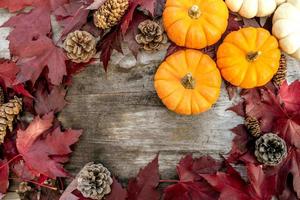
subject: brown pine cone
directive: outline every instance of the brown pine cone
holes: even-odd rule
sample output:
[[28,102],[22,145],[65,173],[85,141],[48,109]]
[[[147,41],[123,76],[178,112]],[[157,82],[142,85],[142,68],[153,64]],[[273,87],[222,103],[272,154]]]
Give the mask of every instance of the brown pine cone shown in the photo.
[[281,56],[279,68],[277,72],[274,76],[272,80],[275,85],[279,87],[280,87],[282,83],[286,80],[287,72],[287,60],[285,55],[283,54],[281,54]]
[[77,182],[78,183],[77,188],[82,194],[84,197],[93,199],[98,200],[104,199],[103,198],[103,197],[111,192],[111,190],[110,186],[113,182],[111,175],[107,168],[106,168],[101,164],[88,163],[79,173],[78,175]]
[[121,19],[125,13],[128,8],[129,4],[129,1],[127,0],[107,0],[94,14],[94,23],[96,27],[103,29],[108,29],[116,25]]
[[244,123],[248,131],[251,135],[255,137],[259,137],[261,135],[261,131],[259,121],[255,118],[249,116],[247,117],[246,118]]
[[15,96],[14,99],[9,100],[9,102],[2,105],[1,104],[0,111],[0,144],[3,143],[7,128],[8,127],[11,132],[13,129],[13,123],[14,119],[18,116],[22,109],[22,99]]
[[138,27],[139,31],[135,38],[137,43],[143,46],[143,49],[147,51],[152,51],[161,50],[168,41],[168,39],[161,25],[158,23],[154,21],[148,20],[144,20],[146,21],[141,22]]
[[95,55],[96,51],[96,40],[94,36],[89,33],[85,31],[80,31],[79,30],[69,33],[65,41],[64,42],[64,48],[67,53],[67,57],[71,60],[76,63],[85,63],[87,62]]
[[271,166],[275,166],[282,162],[282,161],[287,155],[287,147],[285,141],[281,138],[275,134],[271,133],[268,133],[263,135],[258,139],[256,140],[255,151],[255,155],[258,161],[263,164]]

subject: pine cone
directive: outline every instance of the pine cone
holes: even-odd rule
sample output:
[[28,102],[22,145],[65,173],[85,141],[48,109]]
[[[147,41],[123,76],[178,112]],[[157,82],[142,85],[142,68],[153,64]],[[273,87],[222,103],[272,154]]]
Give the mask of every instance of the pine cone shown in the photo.
[[275,134],[271,133],[270,133],[262,135],[259,139],[256,140],[255,153],[255,155],[258,161],[264,164],[271,166],[275,166],[281,162],[287,155],[287,147],[285,141],[281,138]]
[[259,121],[255,118],[249,116],[247,117],[246,117],[245,121],[245,125],[248,131],[251,135],[255,137],[259,137],[261,135],[261,131]]
[[164,45],[168,42],[168,39],[161,25],[158,23],[154,21],[148,20],[144,20],[146,21],[141,22],[138,27],[139,31],[139,35],[138,33],[135,38],[137,43],[141,45],[143,45],[143,49],[147,51],[152,51],[161,50]]
[[287,72],[287,63],[286,56],[283,54],[281,54],[280,64],[279,68],[277,72],[274,76],[272,80],[275,85],[279,87],[280,87],[282,83],[286,80]]
[[127,0],[107,0],[94,14],[94,23],[96,27],[103,29],[108,29],[116,25],[121,19],[125,13],[128,8],[129,4],[129,1]]
[[76,63],[85,63],[87,62],[95,55],[96,51],[96,40],[94,36],[89,33],[85,31],[80,31],[79,30],[69,33],[65,41],[64,42],[64,48],[67,53],[67,57],[71,60]]
[[81,192],[84,197],[93,199],[97,200],[101,200],[106,195],[110,193],[111,191],[110,185],[111,185],[113,181],[111,177],[111,173],[101,164],[88,163],[80,172],[77,179],[78,184],[77,189]]
[[15,96],[14,99],[9,100],[9,102],[2,105],[1,104],[0,111],[0,144],[3,143],[7,128],[8,127],[11,132],[13,129],[13,122],[16,116],[18,116],[22,109],[22,99]]

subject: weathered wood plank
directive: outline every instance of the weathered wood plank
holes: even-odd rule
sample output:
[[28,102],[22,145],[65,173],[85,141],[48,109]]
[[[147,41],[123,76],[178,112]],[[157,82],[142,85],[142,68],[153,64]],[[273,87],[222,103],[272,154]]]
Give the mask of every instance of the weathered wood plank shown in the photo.
[[[242,122],[242,119],[230,112],[225,111],[237,100],[229,101],[224,86],[219,101],[211,110],[198,116],[189,117],[177,115],[167,110],[162,104],[157,96],[153,87],[153,76],[163,54],[156,54],[152,60],[144,54],[140,54],[137,62],[131,55],[115,57],[106,75],[101,66],[92,66],[74,78],[74,83],[68,93],[67,97],[69,104],[59,117],[65,127],[82,128],[84,133],[80,141],[75,147],[75,151],[67,168],[75,174],[86,163],[90,161],[101,162],[111,169],[116,176],[126,179],[135,175],[140,167],[146,165],[159,151],[161,171],[164,178],[169,178],[175,175],[175,166],[181,156],[187,153],[194,153],[198,155],[208,154],[216,157],[220,154],[226,154],[230,149],[232,135],[229,129]],[[9,28],[0,28],[0,57],[9,58],[8,43],[5,39],[9,32]],[[300,63],[289,58],[289,72],[288,80],[291,81],[300,78]],[[5,11],[0,9],[0,25],[11,16]],[[118,67],[120,61],[122,68]]]

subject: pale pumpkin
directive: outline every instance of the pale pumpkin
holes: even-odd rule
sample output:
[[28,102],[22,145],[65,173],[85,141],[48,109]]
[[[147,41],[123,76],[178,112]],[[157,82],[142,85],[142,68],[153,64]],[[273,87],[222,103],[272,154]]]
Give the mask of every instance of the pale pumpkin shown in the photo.
[[189,48],[200,49],[206,47],[215,43],[219,40],[227,28],[229,13],[225,3],[221,0],[167,0],[163,14],[163,23],[169,39],[175,43],[179,46],[183,46]]
[[251,27],[247,28],[243,28],[237,31],[232,32],[227,35],[217,52],[217,64],[224,79],[234,85],[243,88],[252,88],[264,85],[269,82],[276,73],[279,67],[279,63],[281,55],[276,38],[273,36],[266,30],[262,28],[256,28]]
[[272,32],[273,34],[279,41],[280,46],[283,51],[297,59],[300,60],[300,0],[288,0],[287,2],[279,6],[275,13],[273,17],[273,25]]
[[158,95],[167,108],[179,114],[186,115],[194,115],[208,110],[217,100],[219,96],[221,84],[221,75],[215,63],[208,55],[204,54],[197,50],[181,50],[166,58],[166,59],[159,67],[155,75],[154,85]]
[[264,17],[272,14],[275,10],[277,6],[278,5],[286,1],[287,0],[225,0],[226,3],[229,9],[234,12],[238,12],[241,16],[247,18],[260,17]]

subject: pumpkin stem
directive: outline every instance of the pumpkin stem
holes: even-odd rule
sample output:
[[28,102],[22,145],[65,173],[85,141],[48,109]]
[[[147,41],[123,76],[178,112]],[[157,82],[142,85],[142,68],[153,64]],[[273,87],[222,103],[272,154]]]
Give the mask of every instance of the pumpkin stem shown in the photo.
[[190,8],[188,12],[189,16],[193,19],[198,19],[200,17],[201,13],[200,9],[198,5],[194,5],[191,7]]
[[193,78],[191,73],[187,73],[181,80],[181,84],[187,89],[194,89],[196,84],[196,80]]
[[246,59],[250,62],[253,62],[257,60],[257,59],[261,54],[261,52],[259,51],[255,51],[257,52],[250,52],[246,55]]

